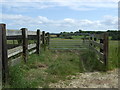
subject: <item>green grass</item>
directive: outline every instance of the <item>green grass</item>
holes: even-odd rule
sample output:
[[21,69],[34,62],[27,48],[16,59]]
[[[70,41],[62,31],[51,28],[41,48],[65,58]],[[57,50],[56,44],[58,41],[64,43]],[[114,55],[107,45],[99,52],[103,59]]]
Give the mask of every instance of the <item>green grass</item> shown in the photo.
[[72,36],[73,39],[80,39],[84,37],[85,36]]
[[[120,46],[119,45],[120,41],[110,40],[109,41],[109,49],[108,53],[109,51],[108,56],[108,70],[113,70],[111,69],[119,68],[120,64],[119,66],[120,59],[119,61],[120,56],[119,52]],[[94,69],[100,70],[104,70],[105,66],[104,68],[104,64],[100,64],[100,62],[98,61],[95,53],[91,51],[92,52],[86,51],[85,51],[82,56],[81,58],[82,58],[88,62],[86,62],[87,64],[86,63],[87,68],[88,68],[92,70],[96,70]],[[93,63],[93,69],[92,67],[91,63],[92,65]]]
[[[21,64],[11,67],[10,68],[10,83],[9,88],[40,88],[38,87],[48,88],[50,83],[55,83],[59,81],[60,80],[64,80],[69,79],[65,76],[73,75],[79,72],[92,71],[103,71],[105,67],[104,66],[103,64],[98,61],[97,56],[93,51],[85,50],[69,50],[71,51],[63,50],[51,50],[51,51],[46,49],[46,51],[41,50],[41,54],[39,56],[34,54],[29,56],[29,58],[28,63],[24,64],[23,61]],[[114,41],[110,40],[109,43],[109,65],[108,69],[111,70],[115,68],[118,68],[118,57],[120,57],[118,50],[119,50],[118,45],[118,41]],[[62,42],[64,43],[64,39]],[[56,40],[58,40],[57,38]]]
[[[60,51],[49,51],[45,50],[47,51],[42,51],[41,55],[39,56],[34,54],[29,57],[28,63],[25,64],[23,63],[20,64],[12,67],[10,69],[10,84],[9,88],[37,88],[41,87],[45,88],[49,88],[49,84],[51,83],[55,83],[59,81],[60,80],[64,80],[69,79],[66,77],[70,75],[74,75],[77,73],[86,71],[103,70],[102,64],[100,64],[96,58],[96,56],[94,52],[90,51],[75,51],[77,50],[67,51],[62,50]],[[87,58],[86,56],[87,54]],[[85,67],[85,71],[84,69]]]
[[49,84],[52,83],[58,82],[60,80],[65,80],[67,75],[73,75],[79,72],[84,72],[83,68],[82,67],[82,63],[78,54],[77,56],[77,54],[79,51],[61,51],[47,51],[46,49],[45,53],[43,50],[40,56],[36,55],[32,55],[30,56],[27,64],[22,63],[18,65],[14,66],[10,68],[10,88],[30,88],[45,87],[43,88],[49,87]]
[[109,41],[109,60],[108,58],[109,62],[109,66],[108,64],[110,70],[111,69],[118,68],[119,64],[118,66],[118,62],[120,62],[118,58],[120,58],[119,50],[120,48],[119,49],[120,46],[119,45],[120,41],[110,40]]
[[86,69],[84,70],[88,72],[93,71],[105,71],[106,69],[103,63],[100,62],[97,55],[94,51],[90,50],[86,50],[81,53],[81,58],[83,62],[83,67]]

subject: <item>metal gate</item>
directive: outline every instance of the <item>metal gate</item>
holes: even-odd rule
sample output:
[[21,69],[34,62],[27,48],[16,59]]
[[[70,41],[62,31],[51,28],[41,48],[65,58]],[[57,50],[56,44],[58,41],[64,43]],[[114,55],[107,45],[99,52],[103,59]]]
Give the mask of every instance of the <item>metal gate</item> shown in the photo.
[[[56,37],[56,36],[59,36],[58,34],[52,34],[53,36],[50,37],[49,49],[52,49],[52,50],[66,50],[69,49],[70,50],[71,49],[79,50],[79,49],[86,49],[83,42],[83,39],[82,38],[72,39],[71,38],[62,38],[62,37]],[[57,35],[55,36],[55,35]]]

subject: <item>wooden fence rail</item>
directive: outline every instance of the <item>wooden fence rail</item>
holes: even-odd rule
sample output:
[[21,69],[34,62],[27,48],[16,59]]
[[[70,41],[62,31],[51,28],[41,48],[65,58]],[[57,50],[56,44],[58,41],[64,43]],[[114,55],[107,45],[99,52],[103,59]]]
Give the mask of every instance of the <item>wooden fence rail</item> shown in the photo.
[[[41,44],[46,45],[48,42],[49,44],[49,33],[45,33],[45,32],[44,30],[42,34],[38,28],[37,32],[35,31],[29,31],[25,28],[23,28],[19,30],[6,30],[6,24],[0,24],[0,61],[2,64],[2,79],[3,83],[7,83],[9,71],[9,66],[11,66],[15,65],[21,61],[24,60],[25,63],[28,62],[28,55],[31,54],[35,53],[40,54],[40,48]],[[15,40],[17,41],[17,45],[16,43],[12,44],[8,42],[11,40]],[[34,43],[29,44],[29,40],[34,40]]]
[[[107,33],[97,34],[93,34],[89,35],[89,48],[96,52],[96,53],[99,57],[100,62],[104,63],[104,64],[106,67],[107,69],[108,63],[108,33],[106,32]],[[87,39],[85,38],[85,36],[83,40]],[[83,42],[85,42],[84,40]]]

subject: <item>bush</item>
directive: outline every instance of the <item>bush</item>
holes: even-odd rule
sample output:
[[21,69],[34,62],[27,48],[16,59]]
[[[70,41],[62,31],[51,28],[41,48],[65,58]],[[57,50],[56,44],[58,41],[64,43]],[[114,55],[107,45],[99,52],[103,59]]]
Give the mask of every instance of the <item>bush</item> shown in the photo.
[[68,39],[72,39],[74,38],[70,36],[66,36],[63,38]]

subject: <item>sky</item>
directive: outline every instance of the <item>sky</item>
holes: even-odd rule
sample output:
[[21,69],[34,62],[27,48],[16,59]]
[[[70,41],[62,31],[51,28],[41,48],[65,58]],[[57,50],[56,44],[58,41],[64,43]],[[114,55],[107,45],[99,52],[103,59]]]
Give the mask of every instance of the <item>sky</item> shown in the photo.
[[37,29],[41,29],[39,30],[49,32],[55,33],[67,31],[66,32],[76,31],[80,29],[86,31],[86,30],[93,31],[98,31],[117,30],[118,28],[118,1],[120,0],[0,0],[0,21],[1,23],[5,23],[7,25],[7,29],[13,29],[18,30],[22,28],[26,28],[29,30],[36,31]]

